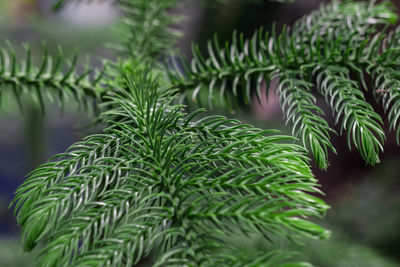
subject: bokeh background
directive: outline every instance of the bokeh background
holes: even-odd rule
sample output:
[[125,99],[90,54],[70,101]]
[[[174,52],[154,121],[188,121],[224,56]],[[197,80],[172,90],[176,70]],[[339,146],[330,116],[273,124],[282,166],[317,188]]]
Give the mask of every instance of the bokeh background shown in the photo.
[[[275,240],[274,246],[280,246],[284,249],[293,249],[302,253],[297,258],[312,262],[316,266],[337,267],[400,266],[400,148],[396,145],[393,133],[389,133],[387,123],[384,124],[388,137],[380,164],[374,167],[366,166],[357,152],[349,152],[344,137],[333,137],[333,143],[339,155],[330,155],[330,166],[326,172],[314,168],[314,172],[322,185],[325,200],[333,207],[321,223],[332,231],[332,238],[327,241],[305,241],[303,247],[284,240]],[[30,99],[24,99],[22,112],[11,98],[3,97],[0,111],[0,267],[33,266],[33,254],[23,253],[19,239],[20,231],[8,206],[16,189],[24,180],[26,174],[55,154],[62,152],[74,142],[97,130],[89,125],[94,117],[91,112],[81,110],[70,102],[61,111],[57,103],[47,103],[47,113],[43,116]],[[86,4],[71,4],[57,14],[51,11],[49,0],[0,0],[0,40],[9,40],[14,45],[18,55],[25,55],[21,43],[29,43],[32,47],[35,60],[40,61],[42,54],[42,43],[45,39],[50,52],[56,53],[58,45],[62,47],[67,58],[79,49],[81,69],[90,56],[92,66],[100,65],[103,58],[111,58],[115,56],[106,44],[119,39],[118,33],[112,29],[118,21],[119,14],[107,0],[93,1]],[[190,46],[193,41],[199,43],[201,49],[206,50],[206,42],[216,31],[221,42],[231,39],[232,33],[235,29],[249,36],[261,26],[269,30],[275,20],[278,30],[285,24],[290,24],[325,2],[316,0],[298,0],[290,4],[271,3],[267,1],[228,0],[224,5],[209,1],[212,5],[205,5],[193,0],[188,0],[174,12],[186,15],[186,20],[177,27],[184,31],[184,37],[179,43],[180,50],[190,58]],[[255,100],[251,107],[232,115],[221,110],[215,112],[240,119],[245,123],[251,123],[261,128],[278,128],[284,133],[290,133],[290,129],[283,124],[282,115],[274,95],[270,95],[269,100],[260,105]],[[257,249],[268,249],[270,245],[256,236],[246,244],[239,239],[230,240],[250,253]],[[333,124],[333,119],[327,111],[329,121]],[[6,43],[2,41],[0,47],[6,47]],[[400,1],[392,0],[398,6]],[[382,109],[376,108],[383,115]]]

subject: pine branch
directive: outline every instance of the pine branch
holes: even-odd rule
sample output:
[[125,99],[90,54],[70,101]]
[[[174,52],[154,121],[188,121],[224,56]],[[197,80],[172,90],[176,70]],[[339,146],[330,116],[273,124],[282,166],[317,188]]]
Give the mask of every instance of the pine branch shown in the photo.
[[373,165],[379,162],[379,151],[383,151],[383,145],[385,135],[381,127],[382,120],[380,116],[375,112],[370,104],[366,102],[363,93],[359,89],[357,83],[349,78],[349,73],[348,69],[338,66],[321,66],[321,70],[318,70],[317,81],[321,94],[325,96],[326,101],[331,107],[335,115],[337,124],[341,118],[341,130],[347,130],[347,142],[350,149],[352,142],[359,151],[367,163]]
[[279,79],[279,84],[277,88],[278,96],[281,103],[282,110],[286,117],[286,123],[290,122],[293,123],[292,134],[300,139],[305,147],[309,148],[314,156],[317,164],[320,168],[325,169],[327,168],[327,159],[328,149],[329,149],[336,153],[336,152],[331,143],[329,134],[332,130],[324,118],[320,117],[325,114],[320,108],[316,106],[316,100],[311,91],[313,85],[305,81],[298,72],[286,72],[277,72],[275,76]]
[[[220,116],[199,116],[200,110],[190,114],[184,112],[185,106],[172,104],[179,91],[194,90],[193,99],[206,88],[211,103],[214,90],[219,90],[222,99],[243,97],[250,104],[252,94],[258,95],[263,80],[278,79],[277,90],[286,119],[294,124],[293,132],[314,155],[320,167],[326,168],[328,149],[334,150],[329,140],[330,127],[322,117],[324,112],[315,105],[311,82],[316,78],[319,91],[332,107],[336,120],[347,133],[348,146],[355,145],[368,164],[377,164],[384,137],[380,117],[365,100],[358,83],[350,78],[351,71],[357,73],[365,88],[364,69],[368,66],[375,80],[375,94],[384,93],[382,101],[389,114],[389,119],[399,138],[400,97],[396,72],[399,66],[397,36],[384,39],[381,33],[372,38],[377,25],[392,23],[395,16],[389,3],[334,2],[296,23],[292,29],[285,28],[280,35],[258,31],[248,40],[234,33],[233,42],[220,49],[217,37],[209,46],[209,54],[206,60],[195,46],[192,64],[182,63],[186,73],[170,73],[171,84],[153,77],[159,70],[150,69],[159,58],[171,49],[176,38],[168,29],[176,20],[168,12],[177,4],[177,0],[122,0],[117,2],[124,11],[125,19],[123,53],[131,57],[120,59],[107,74],[111,78],[107,82],[114,90],[105,96],[102,86],[103,81],[101,73],[90,82],[90,67],[81,75],[76,76],[73,63],[65,75],[60,69],[61,55],[54,66],[45,49],[43,63],[37,68],[32,67],[29,49],[26,63],[18,67],[13,51],[1,52],[0,86],[13,86],[18,101],[21,93],[33,89],[43,109],[43,94],[47,88],[54,89],[63,97],[66,91],[74,93],[79,101],[89,96],[101,97],[103,112],[100,118],[107,126],[102,134],[91,135],[33,171],[19,189],[13,203],[18,223],[23,227],[23,242],[26,250],[31,250],[40,244],[39,266],[132,266],[149,259],[154,266],[215,266],[274,265],[289,261],[283,253],[275,252],[253,255],[243,255],[226,243],[226,236],[241,232],[250,237],[255,234],[269,240],[277,235],[291,238],[303,237],[323,239],[330,233],[308,219],[325,215],[328,206],[315,195],[321,193],[308,165],[309,161],[303,148],[293,144],[293,138],[254,128]],[[58,0],[56,6],[60,7],[67,0]]]
[[[184,72],[176,71],[170,71],[169,76],[172,84],[187,94],[192,91],[192,99],[196,101],[204,89],[208,91],[210,107],[214,96],[214,91],[219,90],[221,102],[226,102],[231,109],[236,103],[230,103],[230,99],[236,101],[243,98],[245,104],[250,103],[253,93],[260,99],[260,87],[264,79],[268,83],[276,73],[283,73],[281,78],[278,74],[280,85],[286,83],[290,85],[297,84],[300,89],[293,93],[294,86],[288,86],[293,92],[289,94],[290,89],[285,88],[283,93],[281,85],[281,104],[292,107],[286,111],[287,121],[298,119],[293,131],[295,136],[301,137],[304,146],[310,149],[320,167],[326,168],[328,148],[335,151],[329,140],[329,132],[333,131],[321,117],[321,110],[312,103],[314,101],[307,84],[312,81],[314,75],[313,71],[319,66],[342,66],[350,69],[356,73],[365,87],[364,70],[370,64],[365,54],[369,54],[367,41],[377,30],[377,25],[393,23],[397,18],[393,11],[393,6],[386,1],[379,4],[346,1],[342,2],[334,1],[330,4],[322,7],[317,11],[296,22],[292,29],[284,28],[280,35],[276,35],[275,30],[270,34],[261,30],[255,32],[252,38],[247,40],[241,35],[234,33],[232,44],[225,43],[225,48],[221,49],[216,36],[213,43],[208,42],[208,49],[209,55],[207,59],[200,53],[197,46],[193,47],[193,58],[190,65],[182,59]],[[364,158],[373,163],[377,161],[372,155],[366,156],[367,150],[358,145],[361,141],[355,142]],[[303,83],[295,77],[287,78],[288,73],[298,73],[300,68],[300,73],[305,73]],[[362,142],[381,145],[372,135],[366,134],[364,138],[373,138]],[[306,116],[303,112],[306,106],[309,112]],[[379,133],[379,139],[385,137]],[[369,104],[363,103],[370,110]],[[381,126],[373,124],[380,130]],[[379,147],[374,153],[378,155]],[[288,107],[282,106],[284,111]],[[301,113],[294,113],[294,109]]]
[[119,0],[117,2],[123,12],[125,18],[120,29],[120,34],[123,38],[123,45],[113,46],[123,55],[129,56],[139,62],[149,60],[153,63],[160,59],[161,56],[171,52],[176,40],[181,36],[180,32],[171,28],[171,25],[175,24],[181,20],[181,16],[177,15],[171,15],[169,11],[178,5],[178,0],[156,0],[152,1],[144,0]]
[[398,40],[400,36],[400,30],[398,27],[395,31],[389,32],[385,38],[383,35],[376,35],[374,39],[370,43],[367,50],[369,61],[368,71],[374,79],[374,94],[376,98],[381,101],[385,111],[388,115],[388,119],[390,124],[390,128],[396,132],[396,139],[398,144],[400,144],[400,126],[399,122],[400,112],[400,79],[399,72],[400,64],[399,57],[400,47],[398,43]]
[[[392,23],[396,18],[392,5],[386,2],[375,5],[369,3],[348,1],[342,2],[334,1],[330,4],[322,7],[317,11],[296,22],[292,29],[284,28],[281,34],[277,35],[274,28],[271,33],[265,32],[262,28],[254,33],[251,39],[245,39],[243,35],[238,35],[235,31],[231,44],[226,43],[224,47],[220,46],[215,34],[213,41],[208,41],[208,55],[204,58],[197,45],[193,46],[193,58],[190,64],[185,60],[181,60],[183,73],[178,68],[174,71],[170,71],[171,83],[184,92],[192,91],[192,100],[198,99],[200,90],[207,90],[210,96],[214,90],[219,89],[221,102],[230,100],[229,94],[233,94],[237,98],[244,98],[245,103],[250,103],[252,94],[260,95],[259,90],[263,79],[269,81],[272,72],[279,68],[295,70],[299,68],[309,68],[312,64],[321,61],[323,56],[336,56],[328,49],[332,42],[339,46],[339,50],[348,50],[348,44],[362,41],[376,30],[376,25]],[[320,55],[321,50],[326,50],[327,55]]]
[[296,22],[293,27],[293,36],[296,36],[297,44],[304,42],[317,45],[318,39],[330,36],[330,40],[333,41],[339,38],[345,43],[353,38],[357,38],[360,42],[376,31],[376,26],[382,24],[394,24],[397,20],[395,8],[391,2],[387,1],[376,4],[375,1],[356,2],[352,1],[341,1],[335,0],[326,5],[322,4],[318,10],[312,12]]
[[[104,72],[100,72],[94,69],[87,64],[85,69],[82,74],[77,74],[75,70],[78,57],[75,55],[72,61],[67,61],[67,64],[62,64],[65,60],[60,47],[58,51],[58,57],[54,60],[48,53],[46,46],[44,46],[43,58],[39,66],[33,66],[31,52],[29,45],[25,45],[26,55],[25,63],[17,64],[16,54],[10,43],[7,48],[0,49],[0,101],[2,95],[6,91],[10,90],[13,94],[21,109],[22,109],[21,99],[23,95],[31,95],[43,112],[45,108],[45,96],[47,96],[52,100],[55,94],[58,98],[60,104],[63,104],[67,98],[73,96],[77,102],[85,106],[89,104],[91,99],[98,99],[106,91],[102,86]],[[67,65],[67,70],[63,72],[64,65]]]
[[[123,59],[127,56],[134,60],[138,64],[143,64],[144,61],[149,61],[151,64],[157,62],[161,56],[171,52],[177,40],[181,35],[180,31],[171,28],[171,26],[182,20],[182,17],[175,14],[171,16],[170,10],[179,4],[179,0],[110,0],[109,2],[115,3],[124,16],[118,28],[117,29],[121,37],[122,43],[115,44],[111,42],[110,46],[118,51]],[[76,3],[85,2],[85,0],[54,0],[53,10],[59,10],[68,3]]]
[[377,89],[374,91],[378,98],[381,99],[384,108],[388,115],[388,119],[390,124],[390,128],[396,132],[396,139],[398,144],[400,144],[400,129],[399,125],[400,109],[400,78],[398,69],[395,69],[389,66],[382,68],[377,68],[375,71],[376,81],[375,85]]
[[[199,264],[205,259],[211,264],[230,254],[217,254],[213,249],[226,245],[213,234],[239,231],[260,233],[266,237],[274,234],[326,238],[329,232],[308,221],[309,217],[322,216],[328,207],[324,202],[311,194],[320,192],[307,164],[302,148],[283,141],[292,141],[288,137],[272,135],[269,131],[264,131],[217,116],[194,119],[199,112],[188,115],[182,112],[182,106],[168,105],[174,95],[169,88],[160,88],[150,76],[142,79],[129,79],[124,83],[129,87],[118,91],[123,95],[111,98],[121,106],[102,115],[109,125],[103,134],[91,136],[73,146],[65,153],[58,156],[55,161],[44,164],[32,173],[20,188],[15,199],[18,222],[23,228],[25,248],[30,250],[40,241],[45,245],[41,250],[40,264],[61,266],[82,265],[104,266],[111,265],[121,266],[134,264],[155,251],[159,252],[154,264],[188,262]],[[118,121],[111,120],[116,116],[120,117]],[[188,242],[194,242],[191,248]]]

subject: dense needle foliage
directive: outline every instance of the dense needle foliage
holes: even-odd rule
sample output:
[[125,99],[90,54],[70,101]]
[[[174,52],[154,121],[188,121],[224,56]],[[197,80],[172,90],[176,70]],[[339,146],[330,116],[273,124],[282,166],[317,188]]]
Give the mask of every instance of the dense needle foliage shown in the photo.
[[[274,27],[270,32],[259,28],[249,40],[234,32],[232,43],[219,44],[217,36],[208,43],[208,53],[205,57],[194,44],[192,62],[184,60],[174,61],[175,68],[165,64],[180,34],[171,28],[180,18],[169,12],[181,3],[176,0],[118,0],[115,5],[122,10],[123,17],[119,29],[123,42],[113,45],[119,55],[115,61],[107,61],[101,71],[88,67],[79,75],[75,69],[76,56],[68,66],[67,71],[62,71],[65,59],[62,54],[55,60],[51,59],[45,49],[42,64],[36,67],[32,63],[29,47],[25,61],[19,65],[11,45],[0,52],[0,94],[13,95],[17,101],[24,95],[31,95],[44,112],[46,99],[57,96],[61,105],[70,96],[83,106],[93,102],[101,113],[97,120],[107,127],[100,133],[89,136],[35,169],[18,189],[13,203],[18,223],[23,229],[22,237],[25,250],[39,249],[38,266],[132,266],[146,261],[155,266],[308,266],[303,262],[296,262],[292,255],[277,251],[262,251],[256,256],[245,255],[226,242],[227,237],[242,233],[249,237],[255,234],[272,241],[276,236],[285,236],[294,241],[304,237],[324,239],[330,232],[310,221],[310,217],[322,217],[329,207],[318,197],[321,193],[311,171],[308,150],[320,168],[327,168],[329,151],[335,152],[329,137],[335,133],[316,104],[316,94],[321,94],[330,106],[337,123],[347,132],[348,147],[355,146],[368,164],[377,164],[385,137],[382,127],[382,119],[365,99],[362,88],[371,90],[387,112],[390,124],[400,138],[400,95],[398,87],[399,49],[398,30],[386,33],[385,28],[397,20],[390,2],[375,2],[334,1],[279,32]],[[198,101],[201,95],[207,94],[210,106],[218,98],[232,110],[239,100],[250,105],[253,94],[260,98],[261,84],[269,85],[272,79],[277,81],[276,91],[287,121],[293,124],[293,137],[279,135],[276,131],[258,129],[221,116],[205,116],[202,109],[189,113],[179,100],[183,94],[188,96],[188,101]],[[53,8],[60,9],[67,1],[58,0]]]

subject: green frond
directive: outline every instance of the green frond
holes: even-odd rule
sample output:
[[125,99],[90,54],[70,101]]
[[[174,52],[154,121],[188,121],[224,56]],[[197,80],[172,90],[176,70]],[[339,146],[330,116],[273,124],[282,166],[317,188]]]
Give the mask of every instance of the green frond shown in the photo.
[[375,1],[342,1],[334,0],[327,4],[322,4],[320,8],[312,12],[295,23],[293,27],[293,35],[298,37],[299,41],[310,42],[316,44],[319,38],[332,34],[333,40],[339,37],[345,41],[355,37],[352,35],[356,32],[359,37],[366,37],[372,32],[376,30],[376,25],[383,24],[393,24],[398,20],[394,5],[388,1],[383,1],[377,4]]
[[[129,57],[139,64],[143,64],[144,61],[154,63],[162,56],[172,52],[173,47],[177,39],[182,35],[180,31],[171,27],[182,20],[182,17],[176,14],[171,14],[171,10],[179,5],[179,0],[116,0],[114,4],[122,11],[123,17],[121,22],[116,29],[120,37],[120,43],[110,43],[110,47],[115,49],[122,57]],[[54,0],[53,9],[58,10],[62,8],[65,4],[75,2],[85,2],[85,0],[78,1],[76,0]]]
[[311,91],[313,85],[302,79],[301,73],[295,72],[277,72],[274,76],[278,77],[279,83],[277,90],[278,96],[281,103],[281,106],[286,118],[286,122],[290,122],[293,124],[292,129],[292,133],[301,140],[304,146],[310,149],[315,158],[316,163],[321,169],[326,169],[328,164],[327,160],[328,150],[335,151],[330,141],[330,137],[329,133],[333,131],[329,126],[325,119],[321,117],[324,113],[316,104],[316,100]]
[[[39,249],[38,266],[131,266],[141,264],[161,266],[309,266],[308,262],[292,262],[292,254],[273,249],[249,254],[229,244],[229,237],[237,234],[250,239],[255,236],[271,241],[279,236],[294,240],[301,238],[325,239],[331,233],[309,219],[323,217],[329,206],[317,196],[322,193],[310,169],[307,151],[311,152],[320,168],[327,168],[329,150],[336,152],[330,141],[331,129],[324,117],[324,112],[316,104],[313,85],[331,107],[337,124],[347,131],[348,148],[355,146],[368,164],[377,164],[385,137],[380,117],[366,100],[360,87],[369,88],[365,73],[372,77],[376,99],[381,101],[400,144],[399,29],[386,35],[386,27],[397,20],[393,5],[385,0],[377,4],[373,1],[333,1],[278,33],[274,27],[270,33],[260,29],[249,39],[235,32],[231,43],[220,45],[217,36],[209,42],[207,55],[203,55],[197,46],[193,44],[193,60],[174,61],[174,70],[160,68],[158,61],[171,51],[180,33],[172,29],[181,17],[171,14],[180,2],[176,0],[117,0],[116,4],[121,10],[124,18],[120,29],[122,44],[114,46],[122,55],[105,70],[108,79],[88,66],[81,75],[76,72],[77,55],[70,63],[65,64],[61,51],[56,59],[50,57],[45,47],[41,63],[35,68],[28,45],[25,62],[19,65],[12,47],[0,49],[0,95],[11,92],[19,102],[24,94],[32,96],[44,111],[44,97],[57,95],[61,105],[69,95],[84,105],[92,99],[99,100],[102,113],[98,118],[106,127],[102,133],[89,136],[35,169],[18,189],[13,203],[18,224],[22,226],[22,237],[25,250]],[[201,109],[189,114],[185,112],[186,106],[175,104],[181,92],[196,101],[207,95],[211,106],[217,94],[224,105],[234,108],[237,103],[250,104],[255,95],[260,101],[262,84],[266,84],[267,92],[272,86],[271,80],[277,80],[276,90],[287,123],[292,123],[294,137],[282,136],[271,130],[261,130],[221,116],[205,116]],[[69,0],[54,0],[54,9],[60,9]],[[295,144],[300,139],[302,146]]]
[[365,161],[369,164],[373,165],[379,162],[379,152],[384,150],[382,145],[386,136],[381,127],[382,120],[380,116],[375,112],[370,104],[366,102],[364,96],[357,83],[350,79],[348,69],[338,66],[326,66],[317,67],[315,72],[318,72],[317,77],[317,81],[320,92],[325,96],[326,102],[330,105],[335,116],[336,124],[340,119],[341,130],[347,130],[347,142],[350,149],[353,143],[361,154]]
[[388,116],[388,120],[390,124],[390,129],[395,130],[397,143],[400,144],[400,126],[399,122],[400,112],[400,78],[399,71],[400,64],[399,57],[400,47],[398,43],[398,40],[400,36],[400,29],[398,28],[395,30],[388,33],[386,38],[381,35],[375,37],[371,43],[368,50],[371,63],[368,69],[374,79],[374,94],[376,99],[380,100]]
[[[19,224],[23,227],[25,248],[30,250],[39,242],[43,242],[40,259],[41,266],[69,266],[73,265],[96,266],[129,266],[158,252],[154,264],[173,266],[184,262],[199,263],[203,261],[209,265],[228,255],[215,253],[215,249],[224,246],[218,235],[240,231],[247,233],[257,232],[269,238],[274,235],[326,238],[330,233],[307,219],[322,216],[328,207],[323,201],[311,194],[320,193],[302,148],[290,143],[291,137],[274,135],[269,131],[264,131],[218,116],[195,119],[198,112],[191,114],[184,114],[181,106],[168,105],[168,99],[174,99],[169,88],[162,88],[151,78],[145,77],[141,79],[127,79],[128,88],[119,91],[121,95],[112,98],[121,106],[102,115],[109,125],[103,134],[92,135],[74,145],[65,153],[57,156],[54,161],[44,164],[30,174],[28,178],[20,188],[14,201]],[[117,121],[111,120],[117,115],[121,118]]]
[[[243,35],[238,36],[236,31],[233,36],[233,40],[231,44],[226,43],[221,49],[216,34],[214,40],[208,42],[208,46],[209,58],[207,59],[201,54],[197,45],[193,45],[193,58],[190,64],[184,60],[181,61],[184,72],[170,70],[169,74],[172,84],[188,95],[191,94],[193,101],[198,100],[200,91],[204,90],[208,92],[210,105],[214,94],[217,89],[222,103],[229,100],[230,96],[234,96],[233,101],[238,98],[243,99],[246,104],[250,103],[253,92],[260,96],[260,87],[264,79],[268,78],[267,74],[275,70],[276,66],[272,62],[271,57],[266,45],[269,39],[268,33],[264,33],[262,29],[255,32],[250,40],[245,41]],[[243,47],[243,51],[239,50],[239,47]],[[235,104],[227,102],[229,106]]]
[[186,60],[181,60],[183,71],[178,68],[174,71],[170,71],[171,83],[182,91],[192,94],[192,100],[198,99],[200,91],[207,91],[211,99],[214,91],[218,90],[222,102],[230,100],[229,94],[233,94],[237,98],[244,98],[245,103],[250,103],[252,94],[259,96],[260,87],[263,80],[269,81],[272,72],[278,69],[290,69],[307,68],[314,63],[320,61],[322,56],[337,56],[335,55],[321,55],[320,51],[325,48],[327,53],[330,43],[340,39],[340,45],[343,50],[348,49],[348,42],[357,40],[359,41],[368,34],[375,32],[375,25],[391,23],[396,17],[391,4],[386,1],[376,5],[369,3],[347,1],[343,2],[333,1],[332,3],[319,9],[295,23],[292,29],[284,28],[281,34],[277,35],[274,28],[271,33],[265,32],[262,28],[254,33],[250,39],[245,39],[243,35],[234,32],[232,42],[221,47],[215,34],[213,41],[208,41],[208,55],[205,57],[201,54],[197,45],[193,45],[193,58],[189,64]]
[[148,60],[153,63],[160,59],[161,56],[171,52],[174,44],[181,34],[178,30],[171,28],[171,26],[182,20],[180,15],[171,15],[170,10],[178,5],[178,0],[155,0],[151,1],[145,0],[120,0],[116,2],[122,10],[124,15],[119,31],[122,38],[122,44],[112,45],[112,47],[117,49],[122,55],[129,56],[140,63]]
[[[277,35],[274,28],[271,34],[262,30],[256,31],[250,39],[246,39],[241,35],[234,33],[232,43],[227,43],[221,48],[216,36],[213,41],[208,43],[208,56],[204,57],[197,46],[193,46],[193,58],[190,64],[184,60],[181,60],[183,72],[177,69],[169,72],[171,84],[191,97],[193,101],[199,101],[201,95],[208,94],[210,107],[217,93],[219,94],[221,102],[231,108],[241,101],[245,104],[249,104],[254,94],[260,100],[260,88],[265,80],[268,88],[271,80],[275,75],[278,79],[281,104],[288,121],[295,123],[293,133],[302,140],[304,146],[309,148],[321,168],[326,168],[328,150],[335,151],[329,140],[329,134],[332,130],[321,116],[322,112],[315,104],[310,82],[315,78],[313,71],[319,66],[346,66],[356,73],[365,87],[363,72],[368,63],[364,56],[368,53],[367,41],[377,30],[378,25],[387,25],[394,22],[397,18],[393,10],[393,5],[387,1],[377,4],[370,2],[334,1],[328,5],[322,5],[320,9],[296,22],[293,28],[284,28],[281,34]],[[378,161],[377,157],[384,137],[380,125],[373,121],[380,119],[377,113],[371,114],[372,121],[366,120],[372,124],[367,127],[377,135],[378,139],[370,132],[354,137],[354,142],[367,162],[373,164]],[[289,73],[303,73],[301,78],[288,78]],[[373,109],[361,97],[362,107],[367,107],[368,112]],[[359,86],[351,83],[351,88]],[[344,120],[347,124],[354,121]],[[366,139],[357,141],[356,138]],[[348,137],[350,143],[351,133]],[[298,83],[295,87],[292,83]],[[356,98],[361,95],[357,93]]]
[[400,108],[400,76],[398,71],[393,68],[389,67],[383,68],[377,68],[374,73],[376,76],[375,91],[374,91],[376,95],[381,101],[385,111],[388,115],[388,119],[390,124],[390,128],[396,132],[396,139],[398,144],[400,144],[400,130],[399,126]]
[[[46,46],[44,46],[43,58],[38,66],[34,66],[29,44],[25,46],[26,54],[25,60],[20,64],[18,63],[16,53],[9,42],[6,48],[0,48],[0,98],[9,91],[9,94],[13,95],[22,109],[21,99],[24,95],[28,95],[32,97],[43,112],[45,108],[45,100],[47,96],[52,101],[55,95],[58,99],[61,106],[68,98],[73,97],[79,103],[84,106],[88,105],[91,99],[97,99],[103,94],[105,90],[102,86],[102,81],[104,72],[100,72],[87,65],[82,74],[78,74],[75,70],[78,57],[75,55],[72,61],[65,60],[60,47],[57,58],[52,58],[48,52]],[[66,67],[66,71],[62,71]]]

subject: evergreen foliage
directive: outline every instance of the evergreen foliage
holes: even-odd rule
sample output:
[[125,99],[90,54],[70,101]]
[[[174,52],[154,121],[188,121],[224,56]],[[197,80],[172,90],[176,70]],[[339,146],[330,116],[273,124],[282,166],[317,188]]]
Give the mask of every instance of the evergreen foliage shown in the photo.
[[[191,93],[193,100],[197,100],[201,90],[208,91],[210,102],[214,98],[213,91],[218,90],[222,102],[233,108],[238,99],[244,99],[244,103],[249,104],[254,93],[260,99],[260,89],[265,79],[268,88],[271,79],[278,78],[279,85],[276,91],[281,101],[282,108],[288,122],[293,123],[293,134],[301,139],[304,146],[310,149],[321,169],[327,167],[328,150],[336,151],[330,142],[330,132],[335,132],[328,125],[316,103],[315,97],[311,93],[314,86],[314,80],[318,80],[317,91],[324,96],[331,106],[336,117],[336,123],[340,123],[341,128],[348,131],[349,148],[353,142],[367,163],[372,164],[379,162],[379,153],[382,148],[384,136],[379,115],[374,112],[370,104],[365,101],[363,92],[359,88],[359,82],[365,86],[363,70],[375,65],[375,61],[389,52],[382,53],[376,48],[377,42],[369,42],[374,36],[379,25],[388,25],[396,20],[392,5],[388,1],[373,5],[373,2],[334,1],[299,21],[291,28],[284,28],[281,34],[277,34],[274,28],[270,34],[262,29],[255,32],[250,40],[234,32],[232,43],[226,43],[224,47],[220,46],[216,37],[208,43],[208,56],[204,57],[200,52],[198,46],[193,46],[193,58],[190,64],[184,61],[182,63],[184,74],[177,70],[170,73],[171,82],[183,91]],[[398,124],[393,111],[390,117],[393,127]],[[359,76],[359,81],[352,79],[351,72]],[[391,57],[391,63],[398,64]]]
[[[23,95],[31,95],[35,101],[44,113],[46,96],[52,100],[54,96],[58,97],[60,104],[63,104],[70,96],[74,97],[76,101],[85,107],[90,103],[90,99],[98,99],[104,92],[104,88],[100,85],[105,71],[94,70],[88,63],[82,74],[77,74],[75,68],[78,58],[76,53],[71,62],[64,59],[61,47],[58,50],[58,56],[55,60],[49,55],[45,44],[42,61],[39,66],[34,66],[32,62],[31,49],[29,45],[25,45],[26,55],[26,59],[20,64],[18,64],[15,52],[10,42],[7,42],[7,48],[0,49],[0,102],[2,94],[10,90],[14,96],[20,107],[22,109],[21,99]],[[64,64],[68,70],[63,71]]]
[[[123,0],[115,2],[125,16],[120,30],[124,38],[122,43],[115,46],[120,54],[116,60],[107,62],[103,70],[93,77],[89,67],[81,74],[76,74],[74,60],[66,72],[61,71],[62,56],[53,64],[45,49],[42,65],[33,67],[28,47],[26,62],[18,67],[13,50],[3,50],[0,77],[1,91],[12,90],[18,101],[24,92],[35,97],[44,110],[43,94],[56,90],[59,94],[61,103],[67,100],[61,96],[72,92],[81,104],[94,96],[102,112],[98,120],[107,126],[102,133],[89,136],[35,169],[17,191],[13,203],[17,220],[23,229],[22,238],[26,251],[39,247],[38,266],[132,266],[147,260],[156,266],[307,266],[307,263],[293,261],[292,254],[275,250],[247,256],[237,251],[225,240],[239,232],[249,237],[256,234],[268,240],[280,235],[296,241],[300,237],[325,239],[330,232],[309,220],[313,217],[322,217],[329,207],[317,195],[322,193],[310,169],[310,161],[306,153],[310,150],[320,168],[326,168],[328,151],[334,151],[329,135],[335,131],[329,126],[316,102],[314,91],[324,96],[341,128],[347,131],[348,146],[354,145],[368,164],[377,164],[385,137],[380,117],[366,101],[361,87],[370,88],[363,76],[367,73],[373,80],[374,93],[387,112],[390,123],[399,138],[400,94],[397,86],[398,48],[397,30],[388,34],[378,28],[392,23],[397,19],[389,2],[376,4],[372,2],[334,1],[300,20],[291,28],[284,28],[281,34],[259,30],[249,39],[235,33],[231,44],[220,47],[216,36],[208,45],[209,54],[205,58],[194,45],[192,62],[181,61],[184,72],[157,63],[172,50],[178,36],[171,27],[179,18],[168,13],[180,2],[176,0]],[[296,145],[296,138],[279,135],[274,130],[261,130],[221,116],[205,116],[200,109],[188,114],[185,106],[174,101],[184,92],[195,100],[204,90],[212,104],[217,89],[222,101],[233,108],[240,97],[249,105],[253,93],[260,98],[260,85],[273,79],[279,81],[276,90],[287,121],[293,123],[293,135],[299,138],[303,145]],[[55,9],[61,8],[67,1],[55,1]]]
[[192,262],[210,264],[240,261],[232,255],[209,253],[213,249],[225,246],[216,240],[216,236],[236,231],[255,232],[268,236],[274,233],[285,234],[289,231],[302,235],[324,238],[328,233],[318,226],[301,218],[322,215],[328,206],[308,193],[319,192],[300,148],[283,142],[288,137],[278,136],[216,116],[195,119],[198,112],[191,114],[183,114],[181,106],[168,105],[172,101],[170,88],[163,89],[151,78],[142,78],[137,81],[127,78],[128,89],[120,89],[123,94],[110,98],[120,106],[103,114],[109,126],[103,133],[90,136],[83,141],[73,145],[66,153],[56,156],[56,160],[38,167],[18,190],[16,207],[19,211],[18,222],[22,225],[25,248],[31,250],[44,236],[48,243],[41,251],[41,262],[43,266],[97,266],[132,265],[153,251],[159,253],[154,264],[158,266],[174,264],[185,266]]
[[172,15],[167,12],[172,8],[177,6],[178,0],[137,1],[127,0],[119,0],[119,5],[125,13],[125,18],[121,27],[121,35],[124,38],[123,45],[118,47],[122,54],[129,56],[136,61],[149,60],[153,61],[161,58],[161,56],[171,52],[173,46],[180,35],[179,30],[172,30],[169,26],[180,21],[182,16]]

